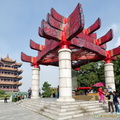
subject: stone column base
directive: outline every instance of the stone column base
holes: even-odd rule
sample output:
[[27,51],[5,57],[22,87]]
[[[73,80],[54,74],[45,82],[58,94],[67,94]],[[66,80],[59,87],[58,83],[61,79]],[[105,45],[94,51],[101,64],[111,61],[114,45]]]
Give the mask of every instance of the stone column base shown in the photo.
[[60,102],[74,102],[76,100],[74,98],[70,97],[61,97],[55,101]]

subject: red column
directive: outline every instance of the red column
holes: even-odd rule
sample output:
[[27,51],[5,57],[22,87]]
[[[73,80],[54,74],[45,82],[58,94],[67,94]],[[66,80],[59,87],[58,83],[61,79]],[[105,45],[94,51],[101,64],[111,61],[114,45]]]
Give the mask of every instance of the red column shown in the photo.
[[32,61],[31,66],[33,66],[35,68],[39,68],[39,65],[41,64],[37,63],[37,58],[36,57],[32,57]]

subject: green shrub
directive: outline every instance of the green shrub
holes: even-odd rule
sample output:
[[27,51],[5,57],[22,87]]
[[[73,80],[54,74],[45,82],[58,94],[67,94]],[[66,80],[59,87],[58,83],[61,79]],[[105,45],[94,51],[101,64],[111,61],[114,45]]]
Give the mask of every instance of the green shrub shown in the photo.
[[0,94],[3,94],[4,96],[5,92],[4,90],[0,90]]
[[51,89],[50,86],[52,85],[47,82],[44,82],[42,89],[43,90],[42,95],[44,97],[51,97]]
[[5,90],[0,90],[0,99],[4,99],[4,97],[6,94],[8,98],[11,96],[4,91]]

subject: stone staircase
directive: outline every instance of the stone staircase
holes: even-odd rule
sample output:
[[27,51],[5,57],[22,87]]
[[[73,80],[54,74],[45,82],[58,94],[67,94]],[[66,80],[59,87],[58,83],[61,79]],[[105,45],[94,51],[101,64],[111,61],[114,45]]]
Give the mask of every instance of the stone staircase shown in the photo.
[[43,115],[52,119],[59,120],[68,120],[81,117],[82,116],[86,116],[94,114],[102,113],[106,112],[107,108],[107,104],[103,104],[98,102],[99,101],[84,101],[68,102],[64,102],[64,103],[53,101],[44,101],[39,99],[35,100],[31,99],[24,99],[26,100],[22,100],[16,103],[16,104],[24,107],[35,112]]

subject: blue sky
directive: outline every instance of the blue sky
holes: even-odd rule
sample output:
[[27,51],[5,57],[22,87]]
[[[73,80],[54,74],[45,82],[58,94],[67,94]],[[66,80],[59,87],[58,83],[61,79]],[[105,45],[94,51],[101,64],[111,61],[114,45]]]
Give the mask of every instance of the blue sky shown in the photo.
[[[16,60],[19,64],[21,61],[23,64],[21,68],[24,72],[22,74],[23,78],[21,81],[23,84],[20,88],[21,91],[26,91],[31,85],[32,78],[31,71],[32,73],[32,68],[29,63],[22,62],[20,57],[21,57],[21,52],[23,52],[31,56],[37,56],[37,51],[30,49],[29,44],[30,39],[31,39],[37,43],[42,44],[44,44],[44,39],[39,37],[38,32],[38,28],[41,24],[41,20],[46,18],[47,13],[49,13],[51,8],[53,7],[57,12],[66,17],[72,12],[78,3],[82,4],[83,11],[85,19],[85,28],[89,27],[99,16],[102,20],[102,24],[101,28],[97,31],[98,37],[103,36],[108,30],[112,28],[114,33],[114,37],[112,41],[107,44],[108,49],[112,49],[120,45],[120,14],[119,16],[120,10],[120,0],[114,0],[116,1],[110,0],[0,0],[0,57],[4,58],[9,54],[10,59]],[[41,67],[40,76],[40,85],[41,87],[44,82],[44,81],[48,81],[53,87],[57,86],[59,82],[59,72],[57,67],[47,66],[39,66]]]

